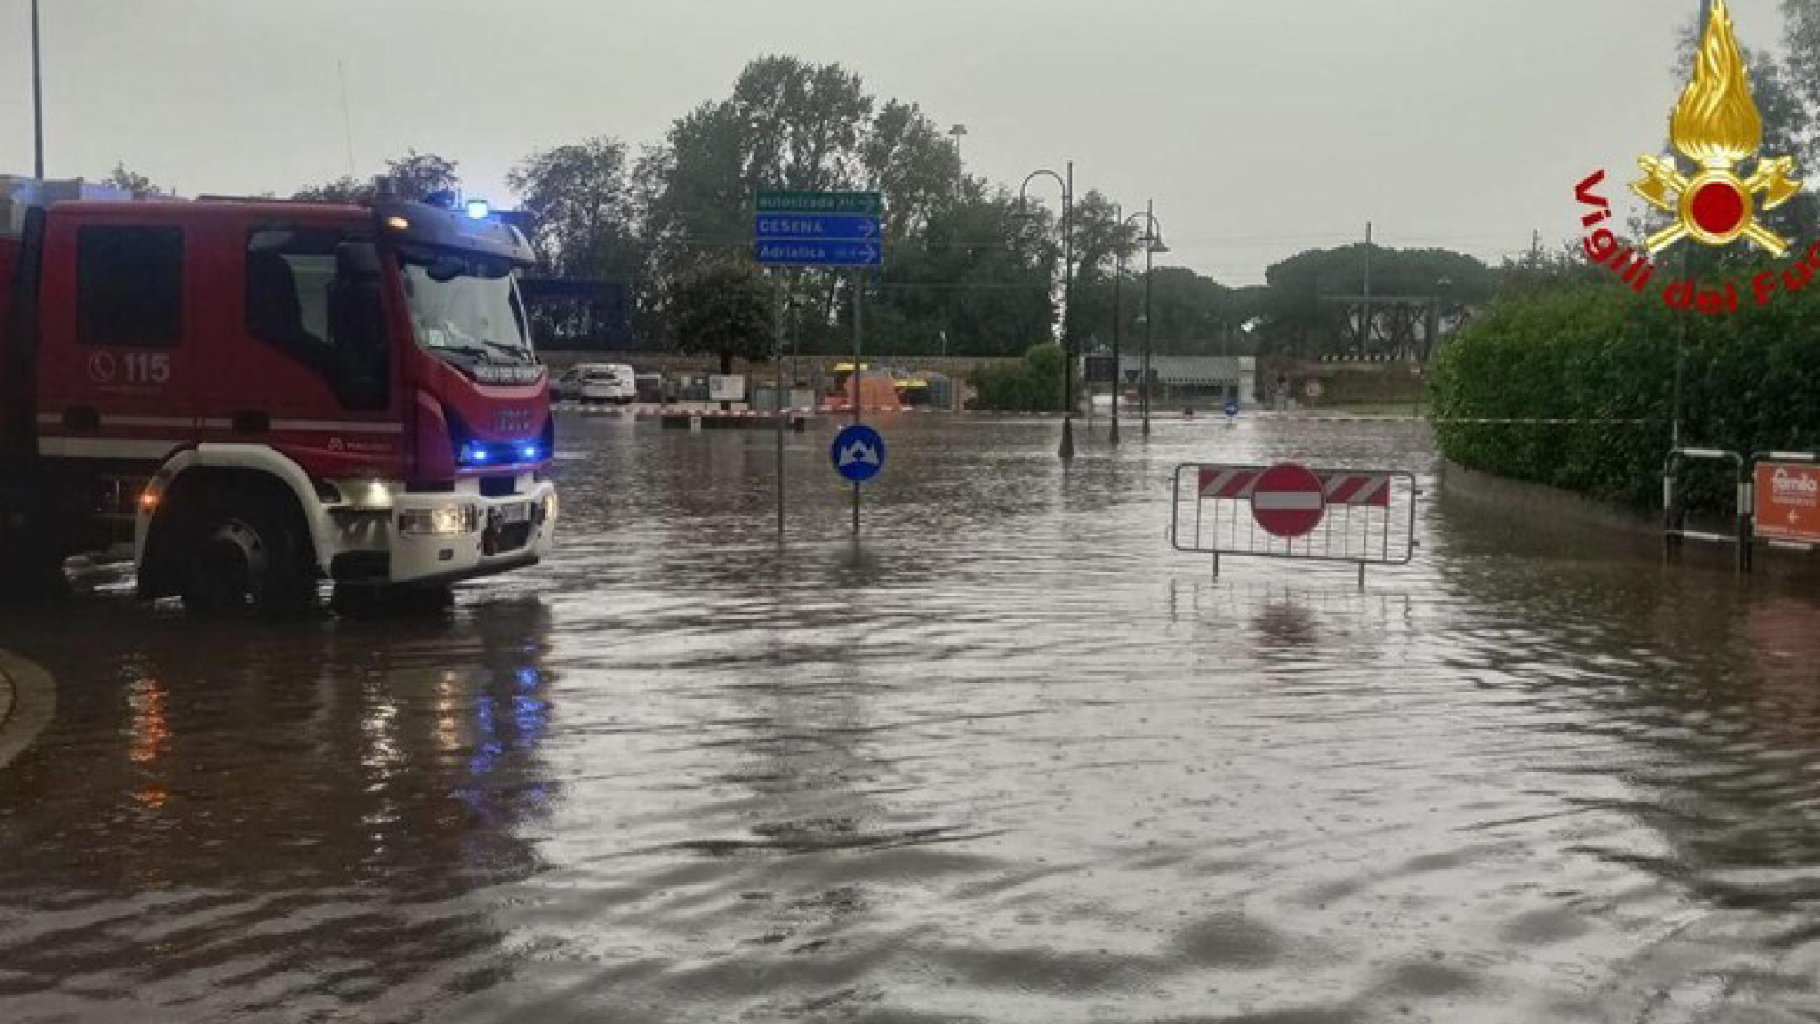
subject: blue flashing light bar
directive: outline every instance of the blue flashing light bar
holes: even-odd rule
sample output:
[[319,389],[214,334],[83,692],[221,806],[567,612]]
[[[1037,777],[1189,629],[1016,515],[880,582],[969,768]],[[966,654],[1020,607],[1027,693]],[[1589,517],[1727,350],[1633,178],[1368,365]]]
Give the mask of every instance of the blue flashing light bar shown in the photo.
[[466,211],[469,218],[478,220],[485,219],[491,214],[490,203],[486,200],[477,198],[466,200]]

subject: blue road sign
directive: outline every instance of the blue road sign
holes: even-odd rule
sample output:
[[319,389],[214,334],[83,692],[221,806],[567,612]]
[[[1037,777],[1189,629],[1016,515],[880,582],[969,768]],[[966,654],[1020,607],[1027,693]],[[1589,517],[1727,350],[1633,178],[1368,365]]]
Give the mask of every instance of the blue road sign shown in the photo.
[[861,424],[852,424],[840,430],[831,447],[831,457],[835,470],[843,477],[856,483],[867,481],[882,471],[886,456],[886,444],[881,435],[872,427]]
[[830,242],[762,240],[757,243],[756,253],[759,263],[771,265],[874,267],[882,265],[882,251],[878,244],[867,242],[835,241]]
[[1239,416],[1240,406],[1236,400],[1228,400],[1224,407],[1225,415],[1230,418]]
[[799,240],[803,241],[846,240],[861,241],[877,239],[880,229],[878,217],[862,215],[792,213],[760,213],[756,221],[756,236],[762,241]]

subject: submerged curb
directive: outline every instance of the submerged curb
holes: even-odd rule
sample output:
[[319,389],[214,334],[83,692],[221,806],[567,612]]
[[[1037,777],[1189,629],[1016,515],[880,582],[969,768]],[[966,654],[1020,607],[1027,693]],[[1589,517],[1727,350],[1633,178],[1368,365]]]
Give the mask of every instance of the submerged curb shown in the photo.
[[50,722],[54,712],[54,685],[51,676],[36,664],[0,649],[0,769],[25,751]]

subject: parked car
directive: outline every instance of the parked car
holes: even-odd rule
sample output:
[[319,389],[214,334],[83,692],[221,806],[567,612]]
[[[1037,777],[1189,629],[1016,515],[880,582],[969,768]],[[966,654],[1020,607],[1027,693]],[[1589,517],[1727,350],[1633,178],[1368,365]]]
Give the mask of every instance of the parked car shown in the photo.
[[581,377],[591,364],[578,364],[566,370],[553,381],[550,386],[551,400],[556,401],[574,401],[579,399]]
[[563,401],[597,402],[609,402],[617,404],[629,404],[637,398],[634,370],[629,365],[617,364],[585,363],[576,365],[559,377],[553,386],[553,395]]

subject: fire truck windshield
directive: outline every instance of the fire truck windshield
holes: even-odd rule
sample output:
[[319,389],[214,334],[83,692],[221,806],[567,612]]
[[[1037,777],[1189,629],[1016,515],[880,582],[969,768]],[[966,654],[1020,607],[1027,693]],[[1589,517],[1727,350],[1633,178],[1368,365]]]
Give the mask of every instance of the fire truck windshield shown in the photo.
[[421,260],[407,255],[403,263],[403,285],[416,339],[427,350],[455,364],[484,382],[502,382],[519,374],[502,368],[535,365],[525,314],[514,279],[503,265],[459,256],[439,255]]

